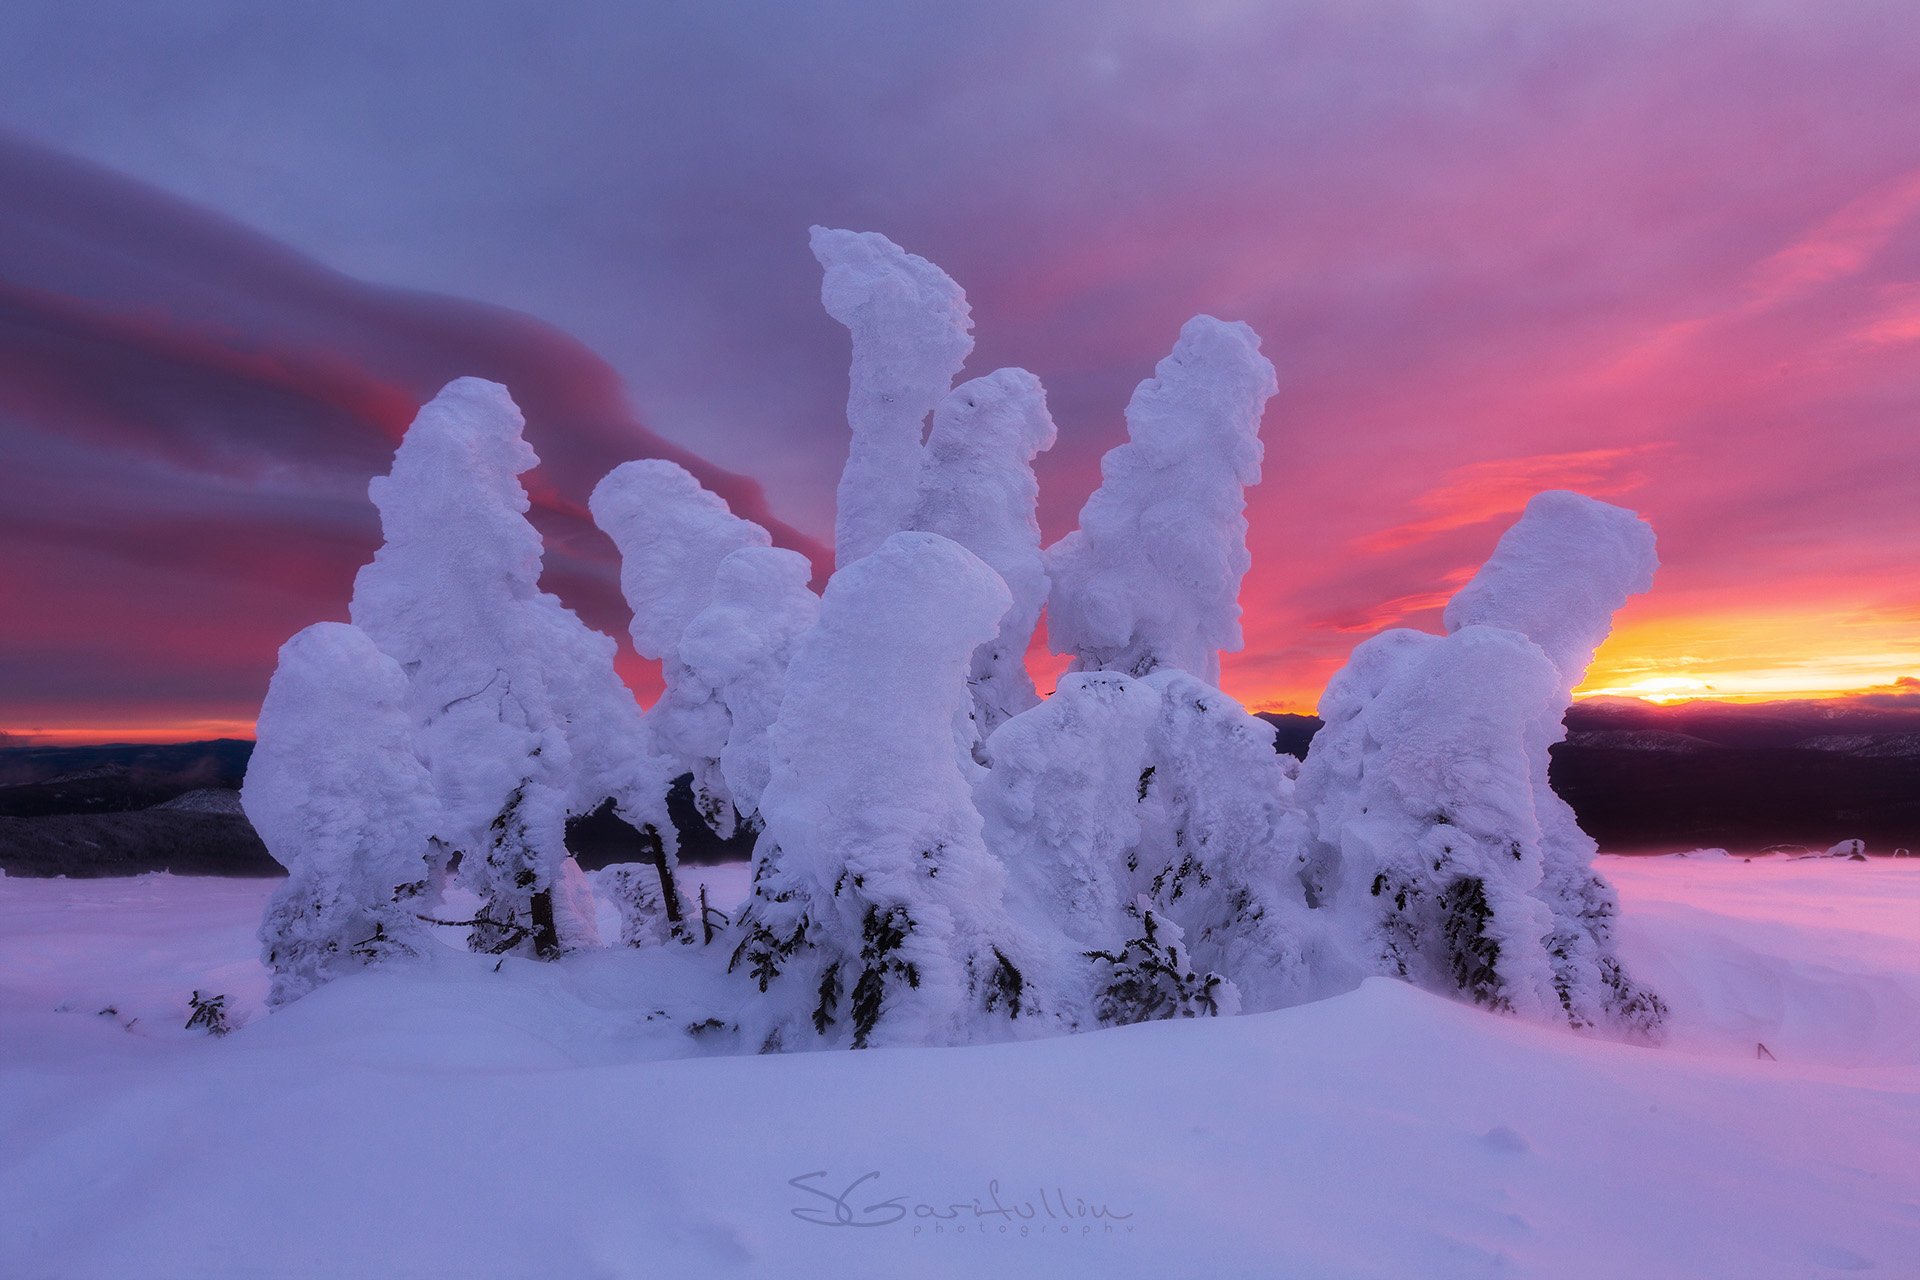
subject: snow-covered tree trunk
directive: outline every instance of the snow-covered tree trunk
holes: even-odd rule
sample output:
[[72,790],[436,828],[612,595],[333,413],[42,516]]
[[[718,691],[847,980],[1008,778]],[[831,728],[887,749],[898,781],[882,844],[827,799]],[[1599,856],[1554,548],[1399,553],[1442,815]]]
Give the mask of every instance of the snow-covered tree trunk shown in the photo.
[[814,227],[810,234],[812,251],[823,269],[823,308],[852,333],[852,356],[847,414],[851,437],[847,463],[838,487],[835,532],[836,565],[844,567],[877,549],[886,538],[903,528],[915,503],[928,415],[944,399],[972,349],[971,318],[964,292],[937,266],[900,248],[882,235]]
[[1220,651],[1242,646],[1238,589],[1251,561],[1246,545],[1245,488],[1259,481],[1263,449],[1258,434],[1265,402],[1278,390],[1273,366],[1260,354],[1258,337],[1249,326],[1198,315],[1186,324],[1172,353],[1139,385],[1126,410],[1129,439],[1102,460],[1102,482],[1081,510],[1079,527],[1047,551],[1049,643],[1056,653],[1072,654],[1074,670],[1110,670],[1140,676],[1166,666],[1176,668],[1218,685]]
[[994,634],[1010,602],[1007,590],[990,568],[949,540],[924,532],[902,532],[836,574],[826,589],[818,623],[803,638],[788,674],[787,693],[771,732],[773,769],[760,805],[765,824],[755,854],[754,880],[732,965],[767,994],[750,1015],[750,1033],[765,1049],[796,1048],[808,1044],[949,1044],[1007,1034],[1012,1019],[1031,1020],[1047,1001],[1024,965],[1030,949],[1003,905],[1005,871],[986,848],[971,794],[973,736],[965,675],[972,650]]
[[269,851],[290,873],[270,900],[261,929],[265,960],[273,976],[269,1004],[281,1005],[344,973],[391,956],[413,954],[423,936],[415,911],[427,888],[429,839],[437,818],[430,777],[414,755],[405,676],[361,631],[340,623],[321,623],[303,630],[285,644],[260,713],[255,747],[242,791],[243,809]]
[[1048,592],[1037,513],[1038,485],[1032,469],[1035,456],[1051,447],[1057,435],[1039,379],[1022,369],[1003,369],[957,386],[937,407],[920,469],[918,499],[903,527],[938,533],[966,547],[996,571],[1008,586],[1013,602],[995,637],[975,651],[969,676],[978,734],[983,741],[1001,722],[1039,702],[1024,660]]

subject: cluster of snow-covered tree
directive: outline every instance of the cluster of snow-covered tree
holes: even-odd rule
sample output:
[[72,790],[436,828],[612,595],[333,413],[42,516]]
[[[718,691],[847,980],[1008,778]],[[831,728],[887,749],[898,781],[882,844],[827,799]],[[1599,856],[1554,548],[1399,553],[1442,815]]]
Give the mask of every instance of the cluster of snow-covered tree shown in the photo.
[[[850,454],[838,494],[835,573],[816,597],[810,565],[667,461],[627,462],[597,486],[589,509],[619,550],[635,649],[664,666],[664,693],[644,713],[615,671],[616,646],[539,587],[543,548],[519,477],[537,463],[505,387],[462,378],[425,406],[372,491],[386,543],[356,581],[350,624],[321,623],[287,642],[262,711],[243,804],[288,876],[262,926],[278,1004],[359,966],[422,953],[455,885],[473,950],[547,957],[597,945],[595,890],[618,903],[621,946],[683,948],[732,980],[701,1026],[731,1029],[745,1049],[952,1043],[1292,1005],[1386,974],[1522,1015],[1642,1035],[1658,1030],[1662,1003],[1622,972],[1611,934],[1617,899],[1590,866],[1595,848],[1546,779],[1567,701],[1625,598],[1651,586],[1652,530],[1632,513],[1568,492],[1540,494],[1445,611],[1446,635],[1393,629],[1363,643],[1328,688],[1305,764],[1275,751],[1273,729],[1218,689],[1219,653],[1242,644],[1237,593],[1249,566],[1243,490],[1260,478],[1260,421],[1277,380],[1250,327],[1197,316],[1127,407],[1128,440],[1108,453],[1075,532],[1042,549],[1033,461],[1056,437],[1039,380],[1006,368],[954,385],[973,344],[965,295],[943,272],[878,235],[815,229],[826,310],[851,331]],[[688,774],[702,819],[720,833],[756,831],[751,892],[716,932],[679,889],[668,790]],[[610,802],[648,842],[649,859],[586,876],[568,855],[566,821]],[[1042,611],[1071,672],[1042,700],[1024,661]]]

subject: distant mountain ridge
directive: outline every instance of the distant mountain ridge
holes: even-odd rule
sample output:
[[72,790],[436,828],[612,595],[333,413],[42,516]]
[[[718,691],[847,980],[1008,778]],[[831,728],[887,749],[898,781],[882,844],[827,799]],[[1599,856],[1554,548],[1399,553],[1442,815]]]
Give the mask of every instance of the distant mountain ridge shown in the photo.
[[[1606,852],[1631,852],[1716,847],[1751,853],[1779,843],[1822,849],[1850,837],[1865,840],[1871,853],[1920,848],[1920,695],[1885,700],[1754,704],[1692,703],[1664,706],[1613,698],[1578,701],[1567,714],[1568,739],[1552,751],[1551,781]],[[0,870],[25,875],[117,875],[164,868],[184,874],[279,875],[237,804],[252,741],[224,738],[201,743],[0,748]],[[632,829],[605,810],[570,824],[569,843],[587,867],[633,859],[638,848]],[[688,861],[719,861],[749,856],[752,834],[720,843],[694,818],[690,796],[676,793],[673,808]],[[1303,759],[1322,721],[1313,716],[1261,713],[1276,728],[1276,748]]]
[[[1567,740],[1552,750],[1552,783],[1606,852],[1634,852],[1710,846],[1751,853],[1779,843],[1823,849],[1843,839],[1861,838],[1874,853],[1920,849],[1920,690],[1830,700],[1757,703],[1690,702],[1664,706],[1630,699],[1598,698],[1577,701],[1566,714]],[[1321,722],[1316,717],[1261,713],[1276,726],[1279,750],[1302,757]]]

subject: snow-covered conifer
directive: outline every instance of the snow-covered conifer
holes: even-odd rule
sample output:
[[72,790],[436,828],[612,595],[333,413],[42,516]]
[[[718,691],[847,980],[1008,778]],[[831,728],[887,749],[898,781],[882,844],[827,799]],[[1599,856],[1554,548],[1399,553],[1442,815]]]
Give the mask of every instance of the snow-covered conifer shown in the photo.
[[888,536],[903,528],[915,503],[928,416],[946,396],[972,348],[971,318],[964,292],[937,266],[900,248],[882,235],[814,227],[810,233],[812,250],[824,271],[821,296],[824,309],[852,333],[852,356],[847,414],[851,435],[848,458],[838,489],[835,540],[836,565],[845,566],[874,551]]
[[1360,645],[1352,665],[1372,691],[1349,688],[1344,671],[1331,683],[1321,709],[1327,725],[1317,734],[1301,777],[1301,789],[1314,799],[1313,820],[1338,878],[1317,887],[1341,913],[1368,971],[1399,975],[1431,990],[1462,993],[1491,1007],[1542,1017],[1553,1000],[1545,939],[1552,917],[1532,895],[1541,878],[1542,848],[1533,787],[1536,768],[1543,777],[1558,715],[1559,674],[1537,647],[1513,632],[1474,626],[1445,637],[1393,630]]
[[998,576],[969,552],[939,535],[913,531],[894,534],[878,550],[838,571],[825,590],[818,622],[803,638],[788,673],[786,694],[772,731],[772,771],[760,805],[765,826],[756,849],[753,885],[733,963],[768,995],[751,1016],[755,1040],[770,1049],[807,1044],[950,1044],[1006,1033],[1008,1019],[1032,1017],[1043,1001],[1022,962],[1026,950],[1003,902],[1005,871],[987,849],[971,794],[973,737],[965,671],[974,648],[994,635],[1010,599]]
[[1149,770],[1142,778],[1142,837],[1134,859],[1136,887],[1163,917],[1181,927],[1186,951],[1201,972],[1217,972],[1233,983],[1246,1010],[1262,1011],[1294,1004],[1322,992],[1314,971],[1319,927],[1310,916],[1302,880],[1309,832],[1295,797],[1295,782],[1274,745],[1274,726],[1250,713],[1221,691],[1182,670],[1162,669],[1143,681],[1160,695],[1159,716],[1149,740]]
[[[1165,670],[1140,681],[1115,672],[1069,674],[1047,702],[1006,722],[985,745],[991,767],[976,787],[990,845],[1009,867],[1011,908],[1042,944],[1061,934],[1081,963],[1050,959],[1050,983],[1093,1020],[1113,1022],[1240,1007],[1267,1009],[1297,1002],[1316,992],[1308,970],[1316,935],[1300,878],[1306,844],[1305,822],[1292,801],[1293,781],[1273,746],[1273,729],[1218,690],[1181,671]],[[1186,1003],[1142,975],[1165,977],[1191,969],[1196,976]]]
[[[779,695],[779,684],[794,636],[811,621],[810,565],[795,553],[773,550],[763,527],[733,514],[724,502],[678,465],[660,460],[638,460],[618,466],[595,488],[589,503],[594,519],[620,550],[622,587],[632,613],[631,637],[641,656],[662,661],[664,692],[646,716],[659,748],[692,777],[692,790],[702,818],[723,838],[733,835],[739,817],[752,812],[756,798],[734,794],[725,763],[734,733],[733,701],[741,702],[744,720],[733,756],[753,790],[753,740],[770,719]],[[723,565],[743,552],[747,557],[723,573]]]
[[245,813],[269,851],[290,873],[269,903],[260,931],[266,962],[273,975],[269,1004],[283,1004],[354,968],[414,950],[422,935],[415,904],[428,885],[427,851],[436,816],[431,781],[413,752],[406,680],[400,668],[357,629],[340,623],[321,623],[301,631],[284,644],[258,720],[257,740],[241,794]]
[[801,637],[817,620],[821,602],[809,586],[812,564],[796,551],[751,545],[731,553],[714,569],[710,602],[688,624],[681,637],[679,657],[686,676],[711,692],[711,699],[725,709],[728,724],[718,763],[731,805],[744,817],[754,818],[769,777],[769,730],[779,711],[792,658]]
[[[1548,655],[1562,677],[1554,697],[1554,742],[1562,736],[1561,714],[1611,629],[1613,615],[1633,596],[1650,590],[1658,564],[1653,528],[1631,511],[1568,491],[1547,491],[1529,501],[1520,519],[1502,535],[1492,556],[1450,602],[1444,616],[1449,631],[1477,624],[1502,627],[1527,636]],[[1660,999],[1625,975],[1614,944],[1612,923],[1618,912],[1617,894],[1591,867],[1598,846],[1579,826],[1571,807],[1553,790],[1542,766],[1534,776],[1535,804],[1542,830],[1543,873],[1535,894],[1553,914],[1553,931],[1548,941],[1556,994],[1575,1027],[1608,1024],[1646,1034],[1657,1030],[1665,1010]]]
[[647,749],[634,703],[612,668],[613,646],[538,586],[543,550],[519,476],[539,461],[521,435],[525,422],[503,386],[462,377],[422,409],[397,450],[391,471],[369,485],[387,540],[356,580],[352,619],[407,675],[417,751],[428,767],[440,805],[437,846],[460,858],[463,879],[485,900],[474,945],[493,950],[528,942],[543,955],[582,939],[563,937],[552,894],[566,860],[565,818],[614,797],[630,821],[654,832],[664,845],[663,870],[671,869],[672,829],[665,821],[666,764]]
[[1653,528],[1631,511],[1569,491],[1545,491],[1529,500],[1519,520],[1501,536],[1492,555],[1448,603],[1443,619],[1449,632],[1473,625],[1494,626],[1524,634],[1545,652],[1562,674],[1569,691],[1583,680],[1597,649],[1611,631],[1613,617],[1632,596],[1649,591],[1658,565]]
[[1024,659],[1048,591],[1037,516],[1038,486],[1033,473],[1033,458],[1053,445],[1056,433],[1039,379],[1025,370],[1008,368],[969,381],[954,389],[936,408],[920,471],[918,500],[903,527],[938,533],[966,547],[996,571],[1007,585],[1014,600],[996,636],[975,652],[969,677],[978,732],[983,741],[1003,720],[1035,705],[1038,699]]
[[1251,560],[1245,543],[1244,490],[1260,478],[1262,447],[1258,434],[1263,407],[1277,389],[1275,373],[1251,327],[1199,315],[1186,324],[1172,353],[1138,386],[1126,410],[1130,439],[1109,452],[1102,461],[1102,482],[1082,509],[1078,528],[1049,549],[1049,641],[1055,652],[1072,654],[1074,670],[1112,670],[1140,676],[1170,666],[1218,684],[1220,651],[1242,645],[1238,591]]
[[1652,532],[1631,513],[1575,494],[1548,493],[1534,499],[1485,567],[1449,605],[1447,636],[1392,630],[1363,643],[1329,686],[1319,708],[1327,726],[1317,734],[1300,778],[1300,795],[1313,816],[1318,844],[1309,877],[1364,940],[1363,964],[1437,990],[1463,992],[1480,1003],[1537,1016],[1558,1012],[1576,1026],[1606,1024],[1644,1033],[1657,1029],[1664,1006],[1623,973],[1610,936],[1617,900],[1590,865],[1595,848],[1548,782],[1548,749],[1564,735],[1562,717],[1570,695],[1626,596],[1649,585],[1654,567]]
[[1009,902],[1035,919],[1050,921],[1079,952],[1116,945],[1129,927],[1127,916],[1137,894],[1131,869],[1141,838],[1142,810],[1151,777],[1151,738],[1160,714],[1160,697],[1151,686],[1118,673],[1090,672],[1065,675],[1052,695],[1039,705],[1006,721],[986,742],[988,770],[977,779],[976,796],[988,845],[1007,865]]

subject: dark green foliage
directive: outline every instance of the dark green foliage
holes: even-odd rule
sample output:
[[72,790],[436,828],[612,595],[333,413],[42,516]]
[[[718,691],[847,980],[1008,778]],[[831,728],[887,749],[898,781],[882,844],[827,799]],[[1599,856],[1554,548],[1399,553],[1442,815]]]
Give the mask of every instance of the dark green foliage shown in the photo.
[[1663,1000],[1649,989],[1636,985],[1626,976],[1617,960],[1609,956],[1600,961],[1601,975],[1611,994],[1608,1003],[1610,1010],[1619,1022],[1645,1036],[1656,1037],[1665,1021],[1668,1010]]
[[1000,949],[996,947],[992,949],[995,963],[988,979],[984,1007],[988,1012],[1004,1006],[1010,1017],[1016,1018],[1021,1015],[1025,990],[1025,978]]
[[839,972],[839,964],[837,961],[827,966],[818,989],[818,1002],[812,1019],[817,1033],[824,1035],[828,1027],[836,1021],[831,1012],[838,1004],[842,994]]
[[191,1014],[184,1028],[188,1030],[200,1029],[213,1036],[223,1036],[232,1030],[226,1011],[226,996],[222,994],[204,996],[196,989],[190,997]]
[[472,921],[463,923],[471,924],[468,942],[470,950],[480,954],[502,955],[512,950],[531,935],[531,929],[517,918],[512,906],[499,899],[492,899],[485,903]]
[[1180,941],[1180,931],[1151,910],[1135,908],[1128,911],[1141,924],[1141,933],[1116,952],[1098,950],[1084,953],[1104,970],[1095,1003],[1095,1015],[1103,1025],[1122,1025],[1160,1019],[1219,1015],[1224,979],[1216,973],[1198,974]]
[[1511,1010],[1497,967],[1501,945],[1486,932],[1493,915],[1480,877],[1461,877],[1450,884],[1440,900],[1449,965],[1456,985],[1480,1004],[1503,1010]]
[[787,960],[808,943],[809,917],[805,908],[796,905],[793,889],[781,884],[776,868],[781,857],[776,847],[756,862],[752,900],[741,916],[742,936],[728,963],[729,972],[744,964],[763,994],[784,969]]
[[882,1012],[888,980],[904,980],[910,988],[918,988],[919,976],[917,966],[896,956],[914,926],[904,907],[896,905],[883,910],[877,905],[868,906],[863,922],[861,955],[862,971],[852,991],[851,1008],[854,1032],[853,1048],[865,1048]]

